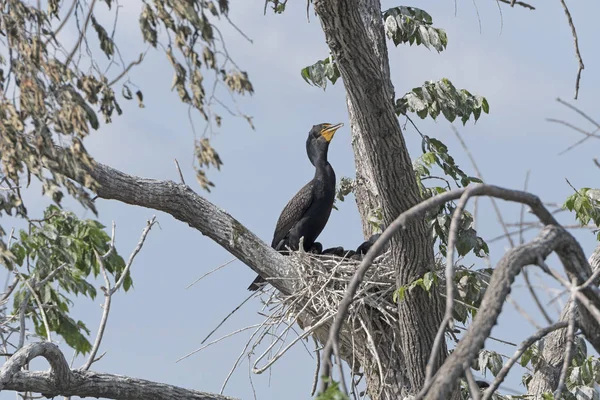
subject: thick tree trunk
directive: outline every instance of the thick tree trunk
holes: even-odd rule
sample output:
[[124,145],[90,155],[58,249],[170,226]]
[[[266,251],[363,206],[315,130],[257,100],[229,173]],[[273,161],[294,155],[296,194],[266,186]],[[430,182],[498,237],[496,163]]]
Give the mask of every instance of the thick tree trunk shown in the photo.
[[[336,60],[346,88],[357,170],[357,187],[356,194],[359,210],[364,222],[370,210],[378,206],[382,209],[385,224],[389,224],[401,213],[421,201],[411,162],[393,105],[394,91],[391,83],[380,0],[315,0],[314,7],[320,19],[330,50]],[[415,393],[422,387],[425,379],[425,369],[437,330],[443,315],[442,304],[436,291],[432,291],[430,296],[418,289],[407,295],[405,300],[399,304],[400,334],[399,341],[410,392]],[[391,243],[393,259],[397,267],[397,282],[399,286],[408,284],[422,276],[434,266],[434,258],[432,245],[426,223],[422,222],[413,224],[398,234]],[[442,346],[435,370],[446,357],[447,349]],[[369,228],[363,227],[365,234],[369,234]]]

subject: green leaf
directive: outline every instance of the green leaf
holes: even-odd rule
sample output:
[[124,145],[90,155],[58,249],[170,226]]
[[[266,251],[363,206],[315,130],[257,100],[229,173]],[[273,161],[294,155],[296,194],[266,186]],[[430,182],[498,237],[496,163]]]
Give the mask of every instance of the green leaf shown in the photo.
[[489,105],[486,99],[481,96],[475,96],[463,89],[458,91],[448,79],[444,78],[436,82],[430,81],[426,81],[423,86],[415,88],[396,101],[395,106],[395,111],[397,115],[404,115],[408,112],[415,112],[419,117],[424,118],[429,114],[434,120],[441,112],[448,121],[452,122],[459,116],[464,125],[472,114],[476,122],[479,118],[483,109],[485,113],[489,113]]
[[323,392],[318,394],[315,400],[349,400],[349,398],[340,390],[338,382],[334,381],[330,378],[323,377],[321,378],[329,380],[329,385],[327,389]]
[[306,67],[301,70],[301,76],[306,82],[321,88],[325,90],[327,85],[327,81],[330,81],[334,85],[340,76],[341,76],[336,63],[332,56],[331,56],[323,60],[318,61],[314,64]]
[[387,37],[391,39],[397,47],[400,43],[421,44],[428,48],[433,47],[436,51],[441,52],[446,48],[448,41],[447,36],[444,30],[432,26],[432,18],[428,13],[423,10],[413,7],[400,6],[388,9],[383,14],[384,26]]

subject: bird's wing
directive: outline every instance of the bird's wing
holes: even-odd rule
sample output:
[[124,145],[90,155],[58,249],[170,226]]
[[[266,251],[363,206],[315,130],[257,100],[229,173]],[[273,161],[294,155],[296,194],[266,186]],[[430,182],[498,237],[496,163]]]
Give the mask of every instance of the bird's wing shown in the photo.
[[312,180],[303,187],[296,194],[287,204],[283,210],[277,222],[275,231],[271,247],[276,248],[281,240],[283,240],[288,233],[293,227],[302,217],[306,213],[312,202],[313,182]]

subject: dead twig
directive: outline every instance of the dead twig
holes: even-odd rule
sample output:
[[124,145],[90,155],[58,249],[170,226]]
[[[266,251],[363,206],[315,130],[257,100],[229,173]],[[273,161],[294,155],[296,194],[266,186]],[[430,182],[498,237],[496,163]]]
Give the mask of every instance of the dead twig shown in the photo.
[[561,4],[562,5],[568,21],[568,23],[571,29],[573,37],[576,56],[579,64],[578,66],[578,70],[576,78],[574,99],[578,98],[581,74],[584,68],[585,68],[582,59],[579,48],[577,32],[574,24],[569,10],[566,4],[565,0],[560,0]]
[[534,343],[540,340],[555,330],[567,328],[568,324],[568,321],[561,321],[539,330],[521,343],[514,354],[505,364],[500,371],[491,385],[483,392],[482,400],[489,400],[504,380],[512,367],[527,349],[531,347]]

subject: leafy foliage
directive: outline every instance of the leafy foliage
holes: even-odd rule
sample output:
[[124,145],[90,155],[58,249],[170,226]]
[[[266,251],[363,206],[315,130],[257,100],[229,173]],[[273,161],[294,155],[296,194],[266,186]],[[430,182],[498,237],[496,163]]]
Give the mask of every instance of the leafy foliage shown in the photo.
[[301,75],[307,83],[312,84],[325,90],[327,85],[328,80],[334,85],[341,75],[333,56],[330,55],[329,57],[319,61],[312,65],[306,67],[301,70]]
[[344,202],[346,196],[353,192],[355,187],[355,181],[351,178],[346,177],[342,177],[339,182],[336,188],[336,195],[335,195],[333,208],[337,210],[335,203],[337,201]]
[[[0,212],[27,216],[19,188],[28,186],[32,176],[41,182],[44,193],[59,205],[66,192],[95,213],[88,189],[94,190],[96,184],[88,171],[95,164],[82,143],[85,137],[123,112],[115,87],[123,77],[128,76],[120,91],[126,100],[135,100],[143,108],[143,94],[141,89],[136,90],[134,96],[130,87],[129,75],[133,67],[143,61],[143,53],[135,60],[124,66],[114,34],[118,14],[111,1],[79,3],[73,14],[57,0],[49,1],[47,9],[37,9],[39,3],[22,0],[0,0],[3,17],[0,21],[0,30],[3,34],[6,58],[0,57],[0,89],[4,95],[0,100],[0,134],[1,174]],[[193,2],[157,0],[144,3],[139,20],[141,35],[151,46],[163,52],[174,69],[173,86],[182,102],[188,104],[207,120],[211,130],[213,122],[220,127],[221,117],[213,112],[213,104],[220,103],[214,92],[207,94],[204,87],[206,72],[229,93],[236,95],[253,94],[253,87],[246,73],[238,69],[223,46],[223,42],[215,28],[215,20],[228,15],[228,0]],[[219,157],[208,141],[198,140],[196,169],[202,187],[208,189],[211,185],[205,174],[206,167],[220,165]],[[77,32],[95,31],[67,46],[59,40],[58,31],[70,24],[78,26]],[[108,24],[98,17],[97,9],[105,4],[115,19]],[[0,241],[0,258],[8,262],[6,244]],[[68,180],[63,174],[66,169],[82,179]],[[101,65],[103,61],[109,66],[122,65],[122,72]],[[57,150],[54,143],[59,143],[66,151]],[[241,115],[252,125],[251,117]],[[104,55],[98,58],[98,50]]]
[[[562,398],[568,400],[591,399],[596,399],[600,398],[600,394],[596,388],[596,385],[600,384],[600,360],[596,357],[587,355],[587,348],[585,340],[581,337],[575,335],[575,347],[572,361],[567,371],[567,375],[566,384],[567,390],[563,392]],[[534,372],[544,367],[545,362],[542,358],[538,346],[534,345],[525,351],[521,357],[520,362],[522,366],[530,366],[531,370]],[[531,374],[527,373],[523,378],[524,385],[527,387],[532,378]],[[544,398],[554,399],[553,394],[547,393]]]
[[462,266],[457,266],[455,274],[456,296],[453,313],[453,318],[457,321],[466,324],[469,318],[475,317],[490,281],[493,269],[482,269],[474,270],[466,268]]
[[473,369],[477,370],[485,376],[486,372],[488,370],[495,376],[499,373],[503,365],[503,361],[501,355],[493,351],[486,350],[484,349],[479,352],[478,358],[474,360],[472,367]]
[[439,277],[433,272],[428,272],[423,275],[423,277],[419,278],[407,285],[400,286],[393,294],[393,300],[396,302],[400,302],[404,301],[407,291],[411,292],[410,291],[417,287],[419,287],[429,293],[432,287],[439,282]]
[[340,390],[339,383],[331,379],[325,378],[329,380],[329,385],[325,391],[318,394],[315,400],[349,400],[348,396],[347,396]]
[[484,97],[473,95],[465,89],[457,90],[448,79],[444,78],[436,82],[432,81],[427,81],[420,87],[413,88],[412,90],[396,101],[396,115],[406,115],[407,112],[415,112],[422,119],[426,118],[428,115],[435,120],[441,112],[448,121],[452,122],[459,116],[464,125],[469,119],[472,114],[476,122],[479,118],[482,111],[487,114],[489,113],[489,105],[487,101]]
[[[598,227],[600,227],[600,189],[582,188],[574,193],[574,194],[568,197],[563,206],[570,211],[574,211],[577,220],[583,225],[587,225],[591,221]],[[597,231],[597,239],[600,240],[600,232]]]
[[[450,183],[447,179],[433,176],[431,171],[434,166],[439,167],[445,175],[451,177],[457,187],[465,187],[472,183],[483,183],[480,179],[469,176],[456,164],[447,147],[444,143],[437,139],[424,135],[422,143],[423,155],[413,162],[416,178],[421,194],[425,199],[445,192],[451,189]],[[487,243],[478,235],[474,228],[473,217],[467,210],[463,210],[459,226],[456,247],[459,255],[463,256],[472,251],[477,257],[483,257],[490,253]],[[442,254],[446,255],[452,216],[456,206],[454,202],[447,202],[436,210],[428,213],[427,217],[432,230],[434,239],[439,240],[439,249]],[[426,187],[423,180],[435,179],[443,181],[446,185]]]
[[397,46],[402,43],[422,45],[428,48],[432,47],[439,52],[443,51],[446,47],[448,42],[447,36],[444,30],[432,26],[432,18],[426,11],[412,7],[401,6],[388,9],[383,14],[385,31],[388,37],[393,40],[394,44]]
[[[90,352],[91,346],[86,336],[90,333],[83,321],[74,321],[68,314],[72,305],[69,295],[83,295],[93,299],[96,295],[96,288],[86,280],[91,276],[96,277],[102,272],[95,253],[105,255],[103,264],[107,272],[118,279],[125,268],[125,262],[111,245],[111,238],[104,230],[104,226],[93,220],[80,220],[72,213],[63,211],[55,206],[49,206],[45,212],[42,220],[32,222],[28,231],[20,230],[17,241],[9,248],[13,255],[13,261],[5,266],[19,277],[20,284],[15,293],[13,304],[15,314],[24,306],[34,325],[36,333],[41,336],[46,336],[41,310],[31,293],[30,286],[42,302],[43,311],[47,318],[50,330],[63,337],[66,343],[79,353]],[[132,287],[131,276],[126,276],[123,286],[126,291]]]

